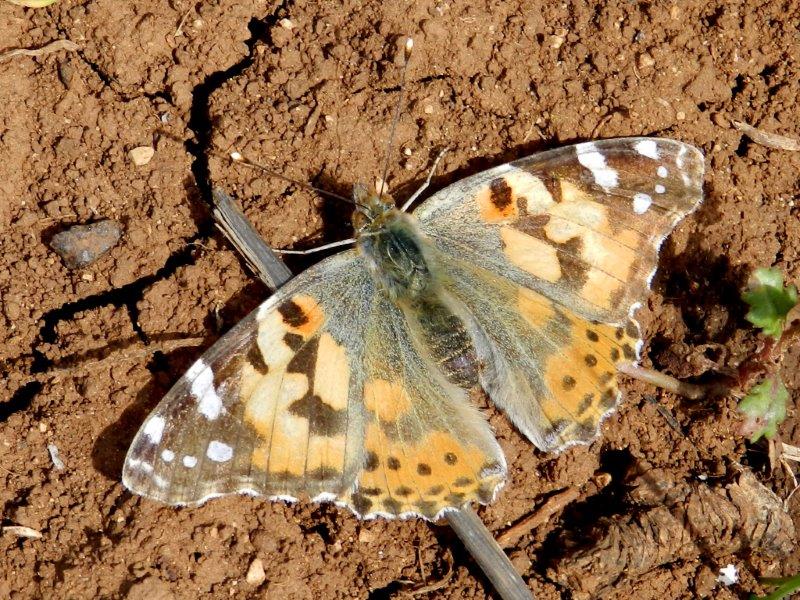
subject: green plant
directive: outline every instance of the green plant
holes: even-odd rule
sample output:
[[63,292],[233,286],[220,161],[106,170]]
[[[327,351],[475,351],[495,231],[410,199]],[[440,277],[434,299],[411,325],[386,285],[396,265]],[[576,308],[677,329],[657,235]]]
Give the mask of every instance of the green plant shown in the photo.
[[748,288],[742,295],[742,299],[751,307],[745,318],[761,330],[768,339],[765,350],[761,355],[767,368],[765,376],[756,384],[751,387],[739,403],[739,409],[745,416],[743,431],[750,434],[752,443],[764,436],[771,438],[776,435],[778,425],[786,418],[786,404],[789,398],[789,394],[777,371],[781,360],[782,342],[796,332],[791,328],[787,329],[788,314],[798,305],[798,291],[794,285],[784,286],[782,273],[777,268],[761,268],[756,270]]
[[792,594],[800,590],[800,573],[792,576],[784,578],[760,578],[760,583],[767,586],[777,586],[776,589],[765,596],[758,596],[751,594],[749,600],[782,600],[789,597]]

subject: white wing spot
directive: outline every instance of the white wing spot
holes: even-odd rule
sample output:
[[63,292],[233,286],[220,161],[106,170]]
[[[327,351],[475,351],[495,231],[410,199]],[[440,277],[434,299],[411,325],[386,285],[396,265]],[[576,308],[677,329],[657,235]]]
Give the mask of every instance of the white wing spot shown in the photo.
[[164,449],[161,453],[161,457],[164,461],[168,463],[172,461],[175,457],[175,453],[172,451],[168,449]]
[[186,378],[191,381],[191,390],[192,394],[198,401],[198,411],[211,421],[217,419],[223,409],[222,401],[214,388],[214,379],[213,372],[203,360],[199,358],[190,368],[186,374]]
[[588,142],[576,145],[576,152],[579,163],[590,171],[596,183],[606,191],[618,184],[618,175],[617,171],[607,166],[605,158],[592,142]]
[[165,426],[165,421],[163,417],[159,416],[153,416],[148,421],[142,430],[144,435],[147,436],[152,444],[158,444],[161,440]]
[[192,468],[196,466],[197,462],[197,458],[193,456],[188,455],[183,457],[182,462],[184,466],[188,468]]
[[641,140],[635,144],[635,148],[638,153],[644,156],[655,160],[659,158],[659,154],[657,145],[654,140]]
[[656,184],[655,187],[655,191],[656,193],[661,194],[665,193],[666,189],[664,186],[660,184]]
[[232,447],[222,442],[212,440],[208,446],[206,454],[208,458],[216,462],[225,462],[231,459],[233,455],[233,451]]
[[668,174],[668,169],[664,166],[662,165],[657,168],[657,172],[658,176],[662,178],[666,178]]
[[636,214],[643,214],[648,210],[652,203],[652,199],[650,195],[643,193],[636,193],[633,198],[633,209]]
[[682,145],[680,149],[676,158],[676,164],[680,170],[683,168],[685,163],[684,158],[687,152],[687,149],[685,145]]
[[154,467],[149,463],[136,459],[129,459],[127,463],[128,468],[141,470],[143,472],[149,474],[154,471]]

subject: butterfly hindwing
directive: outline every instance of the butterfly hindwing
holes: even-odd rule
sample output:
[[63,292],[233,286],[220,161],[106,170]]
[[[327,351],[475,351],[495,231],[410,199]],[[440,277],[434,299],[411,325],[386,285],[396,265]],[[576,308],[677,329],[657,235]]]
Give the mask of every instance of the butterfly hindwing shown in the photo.
[[619,398],[615,366],[622,361],[635,361],[638,355],[639,326],[631,319],[621,326],[590,322],[541,294],[464,261],[448,257],[448,288],[469,310],[478,329],[473,336],[478,342],[483,367],[481,383],[497,405],[504,410],[519,429],[540,449],[552,450],[595,438],[600,423],[615,407]]
[[368,457],[352,495],[345,500],[365,516],[418,514],[434,519],[444,510],[458,508],[470,501],[490,503],[505,477],[505,459],[485,419],[470,402],[466,391],[446,379],[419,340],[419,324],[414,314],[407,314],[383,295],[375,297],[372,315],[366,327],[366,351],[364,356],[365,448]]
[[481,382],[494,401],[540,449],[553,450],[596,437],[600,423],[618,401],[615,363],[638,360],[639,328],[631,315],[646,296],[657,263],[659,246],[681,218],[693,210],[702,199],[703,156],[696,148],[673,140],[650,138],[629,138],[586,143],[537,154],[467,178],[434,195],[413,212],[435,249],[435,256],[451,290],[469,309],[487,346],[481,353],[486,366]]

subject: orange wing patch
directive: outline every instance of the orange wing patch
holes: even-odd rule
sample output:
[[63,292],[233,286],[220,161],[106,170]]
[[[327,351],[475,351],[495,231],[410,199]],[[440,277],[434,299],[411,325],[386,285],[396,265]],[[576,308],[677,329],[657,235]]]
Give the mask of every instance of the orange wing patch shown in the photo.
[[386,423],[394,423],[403,415],[408,413],[411,408],[411,400],[401,383],[379,379],[365,382],[364,389],[364,395],[365,405],[368,410],[374,413],[379,420]]
[[557,248],[549,243],[526,234],[504,225],[500,232],[504,253],[514,265],[536,277],[551,282],[555,282],[561,279],[562,272]]
[[525,320],[529,324],[535,329],[542,329],[556,314],[551,301],[544,296],[527,288],[519,286],[517,290],[517,306],[521,315]]
[[486,455],[476,447],[466,445],[447,432],[434,430],[412,444],[388,437],[380,423],[372,422],[367,425],[365,443],[366,463],[358,478],[357,488],[343,500],[363,516],[381,513],[395,515],[418,513],[428,518],[434,518],[445,508],[461,508],[468,501],[490,502],[504,478],[503,464],[488,462]]
[[488,186],[480,189],[476,195],[476,199],[481,219],[488,223],[501,223],[516,220],[520,214],[520,204],[527,205],[527,210],[536,213],[542,213],[554,203],[552,196],[546,188],[541,179],[529,173],[518,170],[506,174],[491,181]]
[[244,405],[244,420],[256,433],[256,444],[252,452],[252,466],[273,475],[278,482],[304,477],[319,480],[340,475],[344,468],[346,448],[346,413],[349,392],[350,368],[345,350],[327,331],[319,334],[326,317],[317,302],[309,296],[296,295],[271,311],[259,316],[257,348],[263,359],[263,369],[253,367],[254,359],[244,365],[240,389]]
[[553,427],[561,443],[589,440],[596,435],[601,420],[616,404],[618,396],[618,386],[616,364],[637,360],[636,346],[639,340],[638,326],[632,321],[628,321],[625,327],[591,323],[574,315],[567,315],[570,325],[571,340],[569,344],[547,358],[543,370],[544,381],[552,396],[540,403],[543,413]]

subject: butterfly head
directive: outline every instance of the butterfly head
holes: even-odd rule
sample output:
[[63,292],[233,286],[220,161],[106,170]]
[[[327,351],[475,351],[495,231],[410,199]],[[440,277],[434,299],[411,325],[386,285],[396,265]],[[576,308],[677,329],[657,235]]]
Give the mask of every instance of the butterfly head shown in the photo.
[[387,193],[383,192],[379,194],[371,190],[364,184],[356,183],[353,190],[353,199],[356,206],[352,219],[355,232],[359,235],[378,231],[385,228],[388,221],[391,217],[392,213],[397,212],[393,198]]

